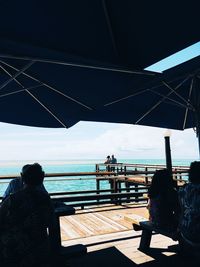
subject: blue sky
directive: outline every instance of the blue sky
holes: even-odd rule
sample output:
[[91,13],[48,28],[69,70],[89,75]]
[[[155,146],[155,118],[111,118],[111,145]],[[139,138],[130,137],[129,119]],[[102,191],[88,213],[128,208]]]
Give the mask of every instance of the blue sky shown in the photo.
[[146,68],[146,70],[149,70],[157,72],[161,72],[172,67],[182,63],[192,58],[196,57],[200,55],[200,42],[198,42],[193,45],[184,49],[179,52],[168,57]]
[[[107,123],[81,122],[68,129],[50,129],[30,127],[14,125],[4,123],[0,123],[0,148],[1,146],[0,160],[52,160],[75,159],[103,159],[109,154],[115,154],[118,159],[146,159],[165,158],[164,143],[164,137],[165,129],[142,126]],[[171,131],[171,145],[172,157],[178,159],[184,158],[193,159],[198,159],[198,146],[196,136],[193,129],[182,131]],[[200,55],[200,41],[198,43],[189,48],[185,49],[176,55],[151,66],[147,69],[160,72],[175,65],[194,57]]]

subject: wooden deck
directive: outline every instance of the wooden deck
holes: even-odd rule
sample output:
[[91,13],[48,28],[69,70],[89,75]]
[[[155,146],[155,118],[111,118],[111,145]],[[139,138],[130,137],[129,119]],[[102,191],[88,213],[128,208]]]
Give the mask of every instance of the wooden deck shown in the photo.
[[151,245],[151,249],[147,252],[142,252],[137,249],[140,241],[141,231],[135,232],[132,228],[132,224],[124,220],[124,215],[129,214],[137,214],[144,217],[147,216],[146,207],[139,205],[115,206],[108,206],[93,208],[77,211],[76,215],[61,218],[62,240],[63,246],[68,246],[76,244],[82,244],[86,245],[88,251],[87,255],[71,258],[68,260],[69,266],[80,267],[101,267],[113,266],[116,267],[130,267],[136,265],[140,265],[145,267],[162,266],[189,266],[191,267],[200,265],[196,260],[185,258],[176,253],[177,243],[171,239],[160,235],[153,235]]
[[144,217],[148,215],[147,211],[144,205],[138,204],[139,205],[123,205],[119,206],[113,205],[102,206],[93,208],[92,207],[81,210],[77,210],[76,215],[61,217],[60,222],[61,220],[61,235],[62,241],[65,241],[78,238],[84,238],[92,236],[96,236],[118,232],[128,231],[132,229],[132,225],[124,219],[124,215],[135,213]]

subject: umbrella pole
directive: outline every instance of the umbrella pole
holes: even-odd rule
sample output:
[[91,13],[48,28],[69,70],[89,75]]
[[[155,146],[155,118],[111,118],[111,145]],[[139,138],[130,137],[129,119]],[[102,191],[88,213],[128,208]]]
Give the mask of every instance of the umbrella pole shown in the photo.
[[170,136],[165,136],[165,146],[166,162],[166,167],[172,176],[172,163],[171,156],[170,141]]
[[198,140],[199,154],[199,159],[200,157],[200,119],[199,112],[197,112],[196,115],[196,133]]
[[196,135],[198,139],[199,154],[199,159],[200,157],[200,109],[199,109],[195,111],[196,126]]
[[200,157],[200,135],[198,133],[197,139],[198,137],[198,141],[199,153],[199,159]]

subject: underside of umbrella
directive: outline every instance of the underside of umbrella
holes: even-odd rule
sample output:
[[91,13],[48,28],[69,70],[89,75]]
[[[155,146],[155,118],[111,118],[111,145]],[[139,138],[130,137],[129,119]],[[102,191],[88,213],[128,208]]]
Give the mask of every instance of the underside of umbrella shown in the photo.
[[200,57],[198,57],[164,72],[159,77],[155,77],[152,82],[150,82],[142,87],[137,89],[134,86],[130,94],[125,95],[121,98],[113,98],[113,101],[105,103],[104,107],[95,112],[88,112],[87,116],[87,120],[111,122],[129,123],[182,130],[189,128],[196,127],[198,119],[200,106]]
[[195,1],[190,1],[190,5],[174,3],[163,6],[163,2],[144,2],[128,0],[123,1],[113,0],[84,0],[62,1],[58,3],[45,0],[23,1],[17,2],[9,0],[1,3],[0,32],[0,121],[24,125],[43,127],[69,127],[81,120],[116,122],[138,124],[177,129],[183,129],[195,126],[194,109],[195,103],[191,103],[191,99],[195,98],[194,93],[198,79],[198,74],[195,79],[191,77],[182,78],[173,73],[172,78],[168,79],[168,73],[159,74],[143,70],[148,66],[194,43],[199,41],[198,10],[195,5]]

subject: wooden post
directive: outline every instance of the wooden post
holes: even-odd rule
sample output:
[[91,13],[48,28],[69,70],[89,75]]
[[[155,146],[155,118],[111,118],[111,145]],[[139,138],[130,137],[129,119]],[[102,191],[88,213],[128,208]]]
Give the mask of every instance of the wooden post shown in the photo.
[[[129,182],[125,181],[126,191],[128,194],[130,191],[130,186]],[[127,203],[130,203],[130,197],[127,197]]]
[[176,181],[178,177],[177,174],[177,169],[175,167],[174,172],[174,178]]
[[[97,194],[99,194],[100,186],[100,179],[96,178],[96,189],[97,191],[98,189]],[[99,199],[96,201],[99,202]]]
[[166,162],[166,167],[172,176],[172,164],[171,155],[170,142],[170,138],[169,136],[165,136],[165,146]]
[[[118,193],[118,182],[116,178],[113,178],[113,187],[114,193]],[[117,206],[118,202],[118,198],[114,199],[116,202],[115,202]]]
[[97,163],[95,166],[96,172],[99,172],[99,165]]
[[[138,192],[138,184],[135,184],[135,192]],[[136,202],[140,201],[138,200],[138,196],[135,197],[135,202]]]
[[126,177],[126,173],[127,169],[126,166],[124,166],[124,174]]
[[[117,181],[118,186],[117,190],[120,194],[121,192],[121,181]],[[121,198],[120,198],[118,203],[121,205],[122,201],[121,202]]]
[[[146,172],[145,177],[145,183],[148,184],[148,174]],[[145,167],[145,171],[147,172],[148,171],[148,167]]]

